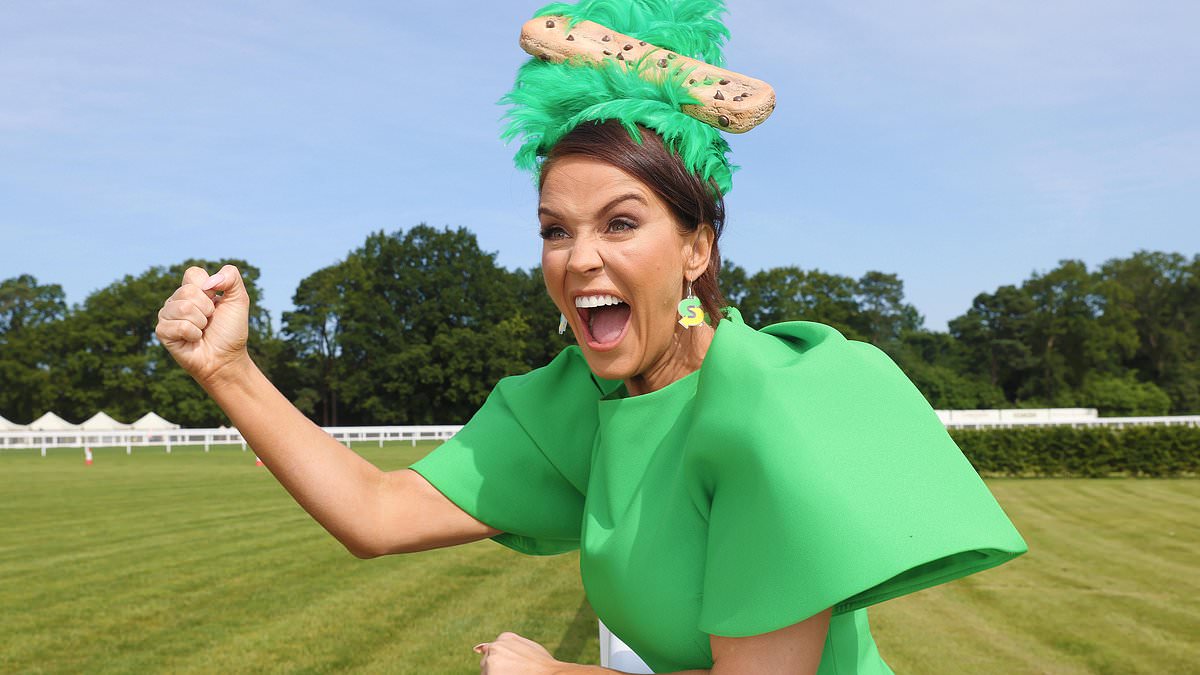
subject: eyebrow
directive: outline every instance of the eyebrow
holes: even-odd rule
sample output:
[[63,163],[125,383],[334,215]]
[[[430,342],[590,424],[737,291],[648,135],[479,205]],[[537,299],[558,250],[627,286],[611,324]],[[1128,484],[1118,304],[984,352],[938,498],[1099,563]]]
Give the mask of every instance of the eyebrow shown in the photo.
[[[648,205],[647,201],[641,194],[634,192],[630,192],[616,197],[608,202],[600,211],[601,213],[609,211],[622,202],[631,200],[640,202],[644,205]],[[555,218],[562,219],[562,216],[553,210],[543,206],[539,206],[538,211],[539,216],[546,215]]]

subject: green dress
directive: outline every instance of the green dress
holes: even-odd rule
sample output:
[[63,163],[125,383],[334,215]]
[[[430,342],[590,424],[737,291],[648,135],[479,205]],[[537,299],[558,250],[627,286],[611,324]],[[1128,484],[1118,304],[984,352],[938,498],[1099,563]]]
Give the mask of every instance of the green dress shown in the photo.
[[459,507],[502,532],[494,540],[526,554],[552,554],[581,548],[581,574],[588,599],[604,623],[656,672],[712,667],[709,634],[738,637],[773,631],[834,608],[819,673],[888,673],[867,627],[866,606],[998,565],[1026,551],[1025,543],[919,392],[887,356],[869,344],[846,340],[833,328],[810,322],[790,322],[754,331],[733,311],[720,323],[701,369],[655,392],[627,398],[622,383],[596,379],[576,346],[567,348],[547,366],[521,376],[504,378],[463,431],[412,466]]

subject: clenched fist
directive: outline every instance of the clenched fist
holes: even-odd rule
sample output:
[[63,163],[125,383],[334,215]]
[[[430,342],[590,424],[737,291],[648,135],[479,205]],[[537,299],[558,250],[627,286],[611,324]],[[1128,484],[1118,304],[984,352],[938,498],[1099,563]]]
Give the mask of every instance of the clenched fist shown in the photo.
[[236,365],[249,360],[246,345],[248,332],[249,298],[238,268],[226,264],[219,272],[211,276],[200,267],[191,267],[184,273],[182,284],[165,302],[158,314],[156,333],[160,341],[180,365],[199,382],[203,384],[216,378],[231,365]]
[[483,655],[480,664],[480,675],[553,675],[565,664],[555,659],[543,646],[532,640],[511,632],[503,632],[493,642],[477,644],[474,650]]

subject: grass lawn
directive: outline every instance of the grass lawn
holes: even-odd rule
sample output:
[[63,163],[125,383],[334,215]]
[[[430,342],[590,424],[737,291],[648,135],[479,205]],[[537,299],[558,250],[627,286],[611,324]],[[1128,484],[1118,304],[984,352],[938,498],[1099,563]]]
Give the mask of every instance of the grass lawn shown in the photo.
[[[575,554],[544,558],[524,557],[488,541],[435,552],[365,561],[354,559],[300,509],[250,454],[234,446],[212,449],[176,447],[170,455],[154,449],[97,448],[95,465],[86,468],[81,451],[3,452],[0,464],[0,672],[177,672],[354,670],[403,673],[477,673],[471,645],[511,629],[541,642],[561,659],[596,663],[595,617],[583,597]],[[884,656],[899,673],[995,672],[1186,672],[1200,662],[1200,480],[994,480],[988,482],[1031,546],[1031,553],[1001,568],[884,604],[872,611],[873,628]],[[355,449],[386,470],[403,467],[433,447],[366,443]]]

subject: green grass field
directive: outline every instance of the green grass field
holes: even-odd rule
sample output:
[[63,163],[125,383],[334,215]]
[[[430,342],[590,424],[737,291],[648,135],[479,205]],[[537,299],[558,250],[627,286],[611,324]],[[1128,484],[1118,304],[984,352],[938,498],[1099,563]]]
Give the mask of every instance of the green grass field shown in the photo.
[[[237,448],[176,448],[172,454],[148,449],[97,449],[95,466],[85,467],[81,451],[4,452],[0,461],[0,672],[89,672],[358,671],[408,673],[477,673],[471,645],[513,629],[542,643],[561,659],[597,663],[596,619],[583,597],[575,554],[545,558],[524,557],[488,541],[435,552],[357,561],[311,520],[252,458]],[[882,653],[898,673],[997,672],[1188,673],[1200,665],[1200,480],[993,480],[988,483],[1029,542],[1031,553],[1003,567],[873,608],[873,628]],[[431,447],[364,445],[355,449],[386,470],[405,466]]]

